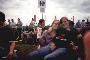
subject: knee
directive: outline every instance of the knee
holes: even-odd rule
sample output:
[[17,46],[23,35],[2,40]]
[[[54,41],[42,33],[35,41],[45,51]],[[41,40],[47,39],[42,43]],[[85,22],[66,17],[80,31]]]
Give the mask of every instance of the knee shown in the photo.
[[36,53],[34,52],[32,52],[27,55],[27,60],[33,60],[31,59],[36,58],[35,55],[36,57]]
[[54,56],[46,56],[45,55],[44,60],[56,60]]
[[44,60],[52,60],[54,58],[50,57],[45,57]]

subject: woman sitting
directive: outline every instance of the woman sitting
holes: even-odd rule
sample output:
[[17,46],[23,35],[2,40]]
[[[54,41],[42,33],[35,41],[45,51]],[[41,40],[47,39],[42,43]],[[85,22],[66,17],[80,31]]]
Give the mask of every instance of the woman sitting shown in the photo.
[[43,47],[33,52],[28,55],[27,60],[42,60],[50,53],[54,50],[54,43],[52,42],[52,38],[56,35],[56,31],[59,24],[59,20],[54,20],[50,28],[42,34],[42,38],[39,40],[40,46],[41,46]]

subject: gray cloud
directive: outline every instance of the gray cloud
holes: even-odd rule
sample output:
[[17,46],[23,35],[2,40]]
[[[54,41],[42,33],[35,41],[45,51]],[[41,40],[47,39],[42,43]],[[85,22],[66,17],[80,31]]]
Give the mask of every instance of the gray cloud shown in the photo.
[[81,8],[83,12],[85,12],[90,13],[90,0],[86,0],[88,1],[83,2],[81,5],[82,8]]
[[[85,13],[85,14],[89,14],[90,13],[90,0],[50,0],[51,2],[54,2],[54,4],[57,4],[57,8],[62,8],[67,11],[67,12],[74,13],[74,12],[77,12],[77,13],[79,12],[79,13],[83,13],[84,14]],[[0,0],[0,10],[8,12],[6,10],[14,10],[14,9],[17,10],[17,9],[19,10],[20,8],[23,8],[24,5],[27,4],[30,5],[30,2],[28,2],[27,0]],[[22,3],[25,3],[25,4]],[[25,8],[25,7],[24,7]]]
[[5,4],[10,3],[11,0],[0,0],[0,9],[5,9],[8,5]]
[[90,0],[53,0],[53,2],[57,3],[59,7],[60,6],[62,8],[66,9],[68,11],[72,11],[73,12],[74,11],[86,13],[90,13]]
[[[7,10],[10,9],[17,9],[22,5],[20,3],[15,1],[16,0],[0,0],[0,9],[4,10],[7,9]],[[23,1],[24,1],[25,0],[23,0]]]
[[[72,12],[77,11],[79,12],[90,13],[90,0],[50,0],[56,3],[54,4],[58,4],[59,9],[60,8],[63,8],[68,11]],[[0,0],[0,9],[4,10],[5,9],[20,9],[18,8],[22,7],[22,2],[26,2],[26,0]],[[18,2],[17,3],[17,1],[18,1]]]

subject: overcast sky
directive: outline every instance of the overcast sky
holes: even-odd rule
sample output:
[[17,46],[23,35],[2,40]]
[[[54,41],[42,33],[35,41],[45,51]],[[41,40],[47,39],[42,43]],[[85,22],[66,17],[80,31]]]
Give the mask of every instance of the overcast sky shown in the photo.
[[[54,16],[57,16],[57,19],[59,19],[63,16],[67,16],[70,20],[72,17],[73,16],[75,16],[75,21],[79,19],[82,19],[87,16],[90,16],[89,12],[90,14],[90,0],[46,0],[46,6],[44,16],[45,21],[46,19],[46,25],[49,24],[51,24],[54,19]],[[35,13],[37,16],[37,23],[38,21],[41,17],[42,16],[40,12],[40,9],[38,7],[38,0],[0,0],[0,11],[3,11],[6,15],[6,19],[13,18],[14,18],[15,22],[17,22],[17,19],[18,17],[22,19],[21,20],[25,26],[26,24],[28,25],[30,23],[33,16]]]

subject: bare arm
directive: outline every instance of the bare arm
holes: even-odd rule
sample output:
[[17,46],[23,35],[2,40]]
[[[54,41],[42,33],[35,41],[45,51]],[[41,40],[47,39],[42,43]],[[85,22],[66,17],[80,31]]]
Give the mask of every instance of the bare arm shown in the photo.
[[10,52],[13,52],[15,47],[15,42],[12,42],[10,46]]
[[90,31],[88,32],[84,35],[84,40],[85,52],[85,56],[86,54],[85,60],[90,60]]

